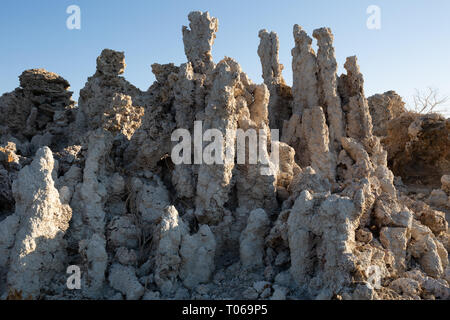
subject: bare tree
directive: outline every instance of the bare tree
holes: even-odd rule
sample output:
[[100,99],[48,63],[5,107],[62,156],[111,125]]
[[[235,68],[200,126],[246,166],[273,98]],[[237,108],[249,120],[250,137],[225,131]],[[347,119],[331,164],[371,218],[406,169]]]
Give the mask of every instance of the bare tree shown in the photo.
[[423,91],[416,89],[413,98],[414,108],[413,106],[414,111],[420,114],[437,112],[438,110],[436,108],[445,104],[449,100],[449,96],[441,96],[438,89],[433,88],[429,87]]

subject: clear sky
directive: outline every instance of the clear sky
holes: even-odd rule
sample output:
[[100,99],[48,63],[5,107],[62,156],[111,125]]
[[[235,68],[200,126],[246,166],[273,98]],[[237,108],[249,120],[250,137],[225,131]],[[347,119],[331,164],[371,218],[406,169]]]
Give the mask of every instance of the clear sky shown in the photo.
[[[192,10],[208,11],[219,20],[219,30],[213,50],[214,61],[218,62],[225,56],[231,56],[238,61],[254,82],[262,82],[261,67],[257,53],[259,41],[258,30],[265,29],[278,32],[280,42],[280,61],[285,65],[284,77],[288,83],[292,83],[291,60],[291,50],[294,44],[292,30],[293,24],[299,24],[311,34],[314,29],[323,26],[332,28],[335,38],[336,54],[340,72],[347,56],[357,55],[365,79],[367,95],[395,90],[409,102],[415,88],[424,89],[430,86],[437,88],[444,95],[450,95],[450,0],[317,0],[313,1],[295,0],[230,0],[226,1],[204,0],[128,0],[1,0],[0,5],[0,37],[1,41],[0,60],[0,93],[11,91],[18,86],[18,76],[26,69],[40,67],[59,74],[70,81],[75,99],[89,76],[95,72],[96,58],[103,48],[125,51],[127,66],[124,76],[132,83],[142,89],[147,89],[154,80],[150,67],[153,62],[181,64],[186,61],[183,48],[181,27],[188,24],[187,15]],[[65,11],[69,5],[78,5],[81,9],[81,30],[70,30],[65,26],[68,15]],[[381,30],[369,30],[365,24],[369,16],[365,11],[369,5],[377,5],[381,10]],[[450,117],[450,104],[444,110]]]

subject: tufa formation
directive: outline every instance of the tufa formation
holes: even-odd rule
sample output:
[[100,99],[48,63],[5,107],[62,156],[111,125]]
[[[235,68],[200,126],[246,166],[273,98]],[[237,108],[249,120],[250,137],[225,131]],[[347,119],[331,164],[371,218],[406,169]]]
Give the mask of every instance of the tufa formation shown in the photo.
[[[278,57],[279,41],[275,32],[259,31],[260,43],[257,51],[261,61],[264,84],[255,84],[232,58],[227,57],[215,64],[211,52],[219,22],[207,13],[193,12],[188,15],[189,27],[183,27],[182,32],[187,62],[178,66],[171,64],[152,64],[156,80],[147,91],[141,91],[121,76],[126,68],[124,53],[105,49],[97,59],[97,69],[80,92],[78,105],[72,100],[68,82],[56,74],[40,69],[26,70],[20,77],[20,88],[0,97],[0,219],[0,298],[17,297],[25,299],[369,299],[450,299],[450,286],[448,216],[450,209],[450,122],[439,115],[419,115],[407,112],[400,97],[393,91],[367,98],[364,93],[364,80],[355,56],[347,58],[344,65],[346,73],[338,76],[331,29],[319,28],[310,35],[297,24],[293,29],[295,46],[292,50],[293,86],[289,87],[284,80]],[[171,158],[173,130],[181,127],[193,134],[197,121],[202,121],[202,130],[215,129],[224,135],[239,129],[255,129],[279,150],[279,166],[274,165],[270,152],[262,152],[256,164],[241,164],[234,161],[217,164],[196,163],[175,165]],[[76,290],[67,285],[69,265],[80,269],[80,286]],[[232,134],[220,143],[236,158],[236,135]],[[271,136],[271,129],[280,129],[280,142]],[[187,156],[194,159],[198,150],[193,148]],[[312,49],[313,38],[317,41],[318,51]]]

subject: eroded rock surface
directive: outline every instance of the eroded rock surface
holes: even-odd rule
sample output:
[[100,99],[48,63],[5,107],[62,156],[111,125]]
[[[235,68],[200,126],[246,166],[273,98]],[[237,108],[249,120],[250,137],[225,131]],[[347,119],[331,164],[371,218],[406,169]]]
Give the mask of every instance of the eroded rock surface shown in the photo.
[[[64,272],[67,261],[66,243],[63,237],[68,228],[72,213],[71,207],[61,204],[59,194],[54,184],[54,167],[55,163],[50,149],[45,147],[38,150],[32,164],[23,168],[19,173],[18,179],[13,183],[13,191],[16,202],[15,213],[1,223],[11,229],[6,232],[4,246],[10,247],[7,277],[7,287],[10,292],[20,292],[23,297],[40,298],[44,291],[47,291],[56,277]],[[6,236],[10,233],[9,240]]]
[[368,99],[370,110],[374,127],[373,134],[382,137],[387,135],[387,123],[391,120],[398,117],[402,114],[406,112],[405,105],[400,96],[394,91],[389,91],[382,94],[377,94],[370,97]]
[[[337,74],[338,66],[333,47],[334,36],[329,28],[316,29],[311,36],[297,24],[292,28],[295,45],[292,51],[293,87],[288,86],[282,76],[283,67],[279,62],[279,40],[276,33],[261,29],[258,51],[264,84],[253,83],[234,59],[227,57],[215,63],[211,52],[219,25],[218,19],[199,11],[188,14],[189,26],[181,29],[187,61],[179,66],[172,63],[151,65],[156,80],[145,92],[136,88],[122,76],[126,66],[124,53],[105,48],[98,57],[96,70],[80,93],[78,108],[72,100],[68,82],[58,75],[41,69],[26,70],[20,77],[21,87],[0,97],[0,111],[7,116],[0,118],[0,296],[40,299],[326,299],[449,299],[448,216],[450,208],[449,121],[438,115],[416,115],[405,111],[400,97],[392,92],[365,98],[364,78],[355,56],[345,59],[343,76]],[[171,137],[176,128],[192,136],[182,156],[192,163],[176,163],[172,149],[181,142]],[[68,266],[79,266],[81,290],[71,290],[66,286]],[[239,136],[239,130],[256,132],[254,136]],[[417,188],[417,180],[424,180],[426,189]],[[313,38],[317,40],[318,52],[313,51]],[[218,142],[218,151],[209,143]]]

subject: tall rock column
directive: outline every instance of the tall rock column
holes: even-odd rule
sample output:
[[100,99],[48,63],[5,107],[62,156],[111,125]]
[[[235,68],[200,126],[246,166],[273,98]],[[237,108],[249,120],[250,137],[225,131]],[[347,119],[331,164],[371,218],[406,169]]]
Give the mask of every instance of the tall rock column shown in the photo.
[[[175,118],[177,129],[183,129],[188,130],[192,135],[195,118],[195,90],[198,85],[194,79],[195,75],[191,63],[186,63],[181,65],[177,80],[174,85],[174,106],[176,113]],[[180,198],[192,198],[195,194],[195,182],[193,169],[191,164],[177,164],[174,169],[172,176],[172,182]],[[192,157],[192,153],[191,151],[190,157]]]
[[361,139],[372,137],[373,126],[368,102],[364,95],[364,91],[363,87],[364,83],[363,76],[358,65],[356,56],[347,57],[344,67],[348,73],[342,76],[342,81],[344,100],[348,101],[344,108],[346,112],[347,128],[347,135],[352,138]]
[[15,243],[10,252],[9,270],[7,278],[8,286],[12,292],[20,293],[23,298],[31,298],[36,299],[40,297],[41,291],[46,290],[59,274],[64,274],[66,255],[66,242],[63,238],[68,227],[73,212],[68,205],[61,205],[59,191],[55,188],[53,179],[54,161],[52,153],[48,146],[38,150],[32,164],[22,169],[17,180],[13,183],[13,191],[16,202],[16,210],[14,215],[18,221],[18,230],[15,236]]
[[324,177],[328,178],[331,183],[335,180],[336,170],[336,157],[329,147],[330,143],[329,136],[329,128],[326,123],[325,115],[322,108],[318,106],[316,106],[305,110],[302,120],[303,135],[306,139],[311,161],[311,166]]
[[[232,183],[232,172],[235,166],[234,159],[235,146],[234,145],[237,126],[237,115],[235,93],[235,86],[239,83],[241,70],[238,64],[233,60],[228,58],[220,62],[214,71],[213,75],[214,79],[205,110],[205,118],[203,126],[203,130],[214,129],[215,132],[220,131],[222,137],[227,137],[228,132],[230,135],[230,139],[223,138],[222,145],[222,150],[215,150],[221,154],[223,163],[216,163],[210,164],[204,163],[199,167],[198,174],[197,192],[196,201],[196,213],[197,217],[201,223],[210,224],[216,224],[221,221],[224,213],[224,205],[228,199],[228,195],[230,191]],[[227,147],[231,153],[230,161],[225,161],[225,152]],[[216,135],[215,139],[219,139]]]
[[303,167],[311,165],[310,153],[308,150],[307,136],[304,135],[304,131],[302,127],[302,116],[305,111],[313,107],[319,106],[318,79],[318,70],[316,54],[311,46],[312,40],[302,28],[298,25],[294,25],[293,30],[293,34],[295,42],[295,46],[292,50],[292,60],[293,82],[292,92],[293,96],[292,115],[289,120],[284,122],[284,126],[281,140],[294,148],[296,161]]
[[105,169],[108,156],[112,146],[112,135],[108,132],[102,129],[98,129],[90,133],[89,138],[88,149],[83,176],[83,182],[77,186],[71,205],[74,210],[74,216],[71,227],[72,236],[75,240],[79,240],[79,251],[83,259],[83,266],[87,271],[84,275],[83,295],[90,298],[98,298],[102,297],[102,292],[108,260],[106,249],[105,228],[105,221],[106,217],[105,204],[108,198],[107,184],[105,173]]
[[[259,159],[254,163],[250,163],[250,152],[256,157],[255,150],[249,144],[252,142],[247,143],[242,141],[242,136],[237,136],[237,143],[238,147],[245,143],[245,164],[237,163],[236,182],[238,202],[240,207],[250,210],[254,208],[263,208],[271,212],[277,205],[275,196],[276,172],[271,163],[271,158],[268,152],[262,148],[259,151]],[[241,113],[239,119],[239,129],[246,133],[252,132],[254,129],[255,134],[256,144],[261,148],[260,144],[276,143],[272,141],[268,125],[268,113],[269,91],[265,84],[254,86],[254,92],[250,91],[255,101],[247,107],[246,102],[239,106]],[[262,170],[266,171],[266,175],[261,174]],[[238,152],[243,152],[244,150],[238,149]]]
[[189,28],[184,25],[182,30],[183,34],[183,40],[185,49],[185,53],[189,62],[191,62],[196,73],[207,73],[208,70],[212,70],[215,65],[211,53],[212,48],[216,35],[215,35],[218,30],[218,19],[211,17],[208,12],[193,11],[189,14],[188,18],[190,22]]
[[298,25],[294,25],[293,32],[295,42],[295,46],[292,50],[293,87],[292,88],[294,102],[293,103],[293,113],[296,114],[302,115],[304,110],[311,107],[319,105],[318,86],[318,72],[317,59],[314,51],[311,46],[312,40],[302,28]]
[[317,55],[318,67],[319,71],[318,75],[319,81],[320,101],[326,111],[330,132],[330,140],[333,150],[339,150],[341,137],[343,136],[344,130],[343,116],[340,97],[338,94],[337,71],[337,64],[333,44],[334,36],[329,28],[322,28],[314,30],[313,37],[317,39],[319,48]]
[[269,32],[264,29],[259,32],[260,43],[258,49],[258,53],[261,62],[264,82],[267,86],[270,92],[270,97],[268,109],[269,111],[269,126],[273,129],[282,129],[284,120],[289,120],[291,113],[291,103],[292,97],[290,88],[286,85],[282,75],[283,65],[279,63],[279,40],[277,34],[274,32]]
[[263,78],[266,84],[269,83],[280,83],[284,82],[282,75],[283,66],[279,63],[279,59],[278,55],[279,51],[279,40],[277,34],[274,32],[269,32],[264,29],[259,32],[260,43],[258,49],[258,54],[260,58],[262,66],[263,72]]

